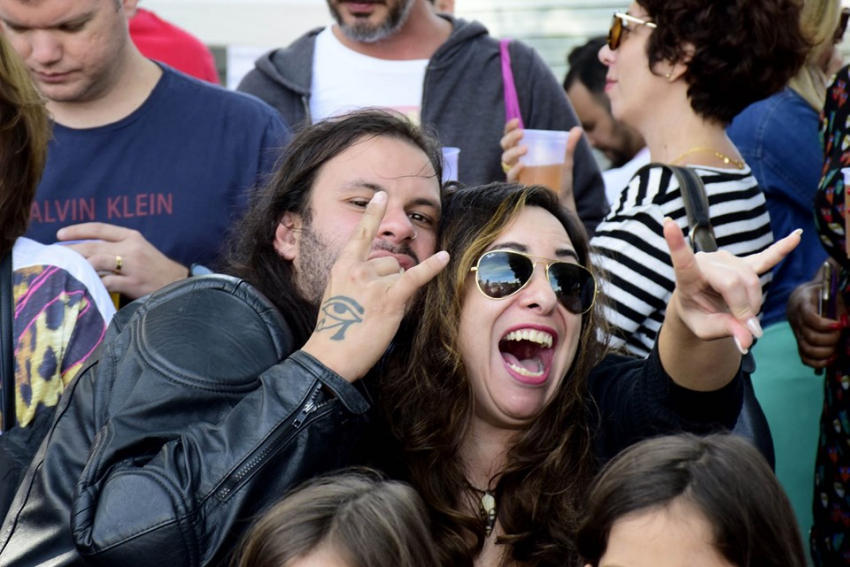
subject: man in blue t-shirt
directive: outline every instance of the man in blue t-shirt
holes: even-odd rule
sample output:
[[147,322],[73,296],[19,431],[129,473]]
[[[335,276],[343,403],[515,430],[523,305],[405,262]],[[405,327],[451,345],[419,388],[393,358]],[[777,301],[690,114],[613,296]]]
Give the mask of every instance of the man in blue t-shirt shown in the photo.
[[26,63],[31,76],[44,98],[54,121],[54,137],[49,148],[47,164],[33,204],[28,236],[43,242],[84,241],[70,245],[85,256],[100,274],[107,289],[135,298],[190,275],[190,265],[215,263],[224,235],[245,206],[249,192],[272,170],[278,152],[288,139],[288,131],[274,111],[255,98],[202,83],[142,56],[129,38],[127,17],[135,8],[137,0],[38,0],[0,0],[1,28]]

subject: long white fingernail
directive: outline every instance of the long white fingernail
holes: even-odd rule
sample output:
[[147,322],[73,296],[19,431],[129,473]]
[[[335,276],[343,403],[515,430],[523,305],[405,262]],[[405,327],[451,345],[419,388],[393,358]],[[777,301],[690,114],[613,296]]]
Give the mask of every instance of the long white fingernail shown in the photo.
[[752,317],[746,321],[746,325],[752,334],[757,338],[761,338],[764,334],[759,322],[756,317]]
[[798,228],[791,232],[791,234],[793,234],[802,235],[803,231],[803,229],[802,228]]
[[737,348],[742,355],[746,355],[749,349],[743,348],[737,337],[733,337],[733,340]]

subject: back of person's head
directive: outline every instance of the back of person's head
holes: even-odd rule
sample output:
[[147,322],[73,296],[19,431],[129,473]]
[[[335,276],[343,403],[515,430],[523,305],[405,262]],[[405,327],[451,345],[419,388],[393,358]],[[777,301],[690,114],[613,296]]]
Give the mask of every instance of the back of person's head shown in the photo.
[[789,87],[799,94],[818,112],[823,108],[828,80],[827,74],[824,68],[823,60],[830,55],[834,46],[835,34],[841,15],[841,5],[840,0],[804,0],[800,20],[801,29],[812,45],[805,63],[789,82]]
[[425,505],[414,489],[405,483],[384,480],[375,472],[357,471],[313,479],[292,492],[266,512],[253,526],[243,540],[233,567],[294,567],[314,553],[331,554],[344,567],[436,567],[438,563],[430,533]]
[[307,127],[297,133],[286,148],[271,181],[255,195],[245,216],[234,228],[228,257],[224,271],[245,279],[266,295],[287,317],[299,346],[306,339],[315,322],[315,307],[308,304],[297,291],[294,281],[292,263],[279,255],[274,245],[276,230],[284,214],[290,212],[309,220],[312,208],[323,205],[311,202],[311,190],[323,165],[363,139],[378,137],[388,137],[406,142],[421,149],[427,156],[439,180],[442,174],[442,153],[437,141],[400,114],[374,109],[367,109],[338,117],[328,119]]
[[602,97],[610,107],[604,92],[607,72],[607,68],[599,59],[599,51],[606,43],[606,37],[594,37],[583,44],[572,49],[567,57],[568,70],[563,83],[564,90],[569,91],[570,87],[577,81],[584,85],[592,94]]
[[0,35],[0,257],[4,256],[12,247],[16,239],[26,231],[32,202],[44,166],[49,135],[49,125],[46,109],[29,76],[26,67],[1,33]]
[[577,541],[580,552],[588,564],[597,567],[608,546],[612,529],[618,521],[646,512],[668,509],[678,502],[697,511],[707,522],[713,532],[713,547],[729,562],[737,567],[803,567],[806,563],[801,540],[789,501],[761,454],[746,441],[733,435],[717,434],[704,437],[689,435],[667,436],[644,441],[625,450],[606,466],[596,479],[589,495],[585,518],[579,531]]
[[810,46],[800,27],[801,0],[752,0],[720,3],[702,0],[641,0],[637,3],[645,9],[649,18],[656,26],[652,31],[647,48],[650,70],[662,62],[684,63],[687,67],[684,76],[688,86],[687,94],[694,112],[707,120],[727,126],[735,116],[752,103],[771,95],[783,88],[804,62]]

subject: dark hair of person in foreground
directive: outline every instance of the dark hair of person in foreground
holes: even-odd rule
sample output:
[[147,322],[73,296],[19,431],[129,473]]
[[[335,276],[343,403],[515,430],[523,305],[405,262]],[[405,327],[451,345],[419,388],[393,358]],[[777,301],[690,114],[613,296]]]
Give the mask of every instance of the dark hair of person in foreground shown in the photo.
[[585,518],[578,533],[577,543],[584,560],[593,567],[597,567],[606,550],[613,525],[623,517],[670,506],[674,501],[683,501],[704,516],[713,531],[713,544],[723,557],[737,567],[804,567],[806,563],[798,528],[788,499],[763,457],[750,443],[734,435],[715,434],[704,437],[683,434],[646,440],[625,450],[606,466],[596,479],[589,494]]
[[366,469],[313,478],[290,493],[259,518],[246,535],[233,562],[233,567],[288,567],[321,548],[328,550],[348,567],[438,567],[436,555],[429,530],[427,514],[424,503],[413,488],[402,482],[386,480],[377,473]]

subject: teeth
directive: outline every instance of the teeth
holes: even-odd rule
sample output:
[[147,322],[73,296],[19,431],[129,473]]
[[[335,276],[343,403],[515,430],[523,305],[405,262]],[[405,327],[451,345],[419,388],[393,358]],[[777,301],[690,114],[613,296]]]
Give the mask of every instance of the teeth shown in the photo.
[[534,377],[538,377],[542,375],[544,371],[543,363],[538,360],[538,370],[535,372],[530,371],[522,367],[509,363],[508,364],[509,367],[516,372],[524,376]]
[[552,335],[544,331],[529,329],[511,331],[504,339],[510,341],[519,341],[523,340],[532,342],[551,348],[553,341]]

